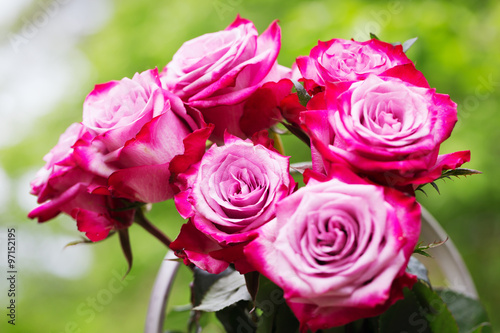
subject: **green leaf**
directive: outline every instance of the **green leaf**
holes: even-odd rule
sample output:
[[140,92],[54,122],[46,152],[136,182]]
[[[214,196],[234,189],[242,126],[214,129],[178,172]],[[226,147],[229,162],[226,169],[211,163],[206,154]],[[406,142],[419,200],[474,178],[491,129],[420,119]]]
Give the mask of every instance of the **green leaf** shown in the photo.
[[417,282],[412,289],[412,291],[416,296],[420,304],[424,316],[428,321],[432,332],[439,333],[453,333],[458,332],[458,327],[455,320],[440,296],[429,287],[423,283]]
[[426,257],[432,257],[425,251],[432,248],[435,248],[444,244],[448,239],[448,236],[445,240],[439,241],[434,242],[426,245],[423,245],[423,242],[419,242],[413,252],[414,254],[418,254],[422,255]]
[[259,289],[256,298],[256,306],[263,311],[259,319],[257,333],[291,333],[298,332],[299,322],[285,302],[283,295],[283,290],[277,286],[268,279],[261,275],[259,281]]
[[456,320],[460,333],[484,332],[482,333],[491,332],[491,329],[486,311],[478,300],[473,299],[464,295],[448,289],[440,289],[436,291],[447,305],[450,311]]
[[215,313],[217,317],[224,327],[226,333],[238,333],[242,332],[249,333],[255,333],[257,328],[255,324],[250,317],[249,312],[249,307],[251,307],[251,303],[247,301],[242,301],[231,305]]
[[373,39],[380,40],[376,35],[370,32],[369,36],[370,34],[370,39]]
[[411,39],[410,39],[406,41],[402,44],[403,50],[404,53],[405,51],[405,54],[416,41],[417,41],[418,37],[416,37]]
[[409,261],[406,271],[410,274],[416,275],[418,279],[423,281],[430,285],[430,282],[427,269],[419,260],[412,256]]
[[404,299],[397,302],[381,315],[379,320],[379,332],[382,333],[410,332],[428,333],[458,333],[458,327],[452,315],[439,295],[423,282],[419,281],[413,286],[412,291],[405,287],[404,294]]
[[419,254],[426,257],[430,257],[432,256],[423,250],[419,249],[415,249],[413,253],[415,254]]
[[458,177],[461,176],[465,176],[477,174],[482,174],[482,172],[477,170],[465,168],[457,168],[455,169],[447,170],[442,173],[441,177],[437,179],[448,178],[452,176]]
[[243,300],[250,301],[251,297],[247,290],[244,277],[238,272],[234,270],[225,276],[221,277],[211,285],[203,297],[200,304],[192,309],[199,311],[215,312]]
[[[464,168],[455,168],[457,169],[447,170],[443,171],[441,176],[435,180],[453,179],[450,177],[454,176],[456,177],[472,175],[477,174],[481,174],[483,173],[477,170]],[[425,194],[428,195],[422,189],[425,185],[430,184],[432,185],[435,190],[439,193],[440,193],[439,189],[435,181],[425,184],[421,184],[415,189],[421,191]]]
[[305,107],[310,99],[312,98],[307,92],[301,83],[293,79],[291,80],[294,85],[295,89],[296,89],[299,100],[300,103]]
[[215,333],[218,332],[223,333],[224,329],[218,320],[213,312],[191,311],[191,317],[189,318],[187,331],[182,332],[192,333],[211,332]]
[[213,284],[223,277],[226,276],[235,270],[230,267],[221,273],[219,274],[212,274],[205,271],[197,267],[194,267],[193,272],[194,277],[193,282],[191,289],[192,297],[192,303],[194,307],[201,304],[203,298]]
[[439,195],[440,193],[439,189],[436,183],[435,182],[431,182],[430,184],[438,193]]
[[379,333],[392,333],[409,332],[432,333],[429,327],[428,321],[422,317],[418,310],[419,310],[420,306],[414,293],[405,287],[404,294],[404,299],[400,300],[383,313],[379,318]]

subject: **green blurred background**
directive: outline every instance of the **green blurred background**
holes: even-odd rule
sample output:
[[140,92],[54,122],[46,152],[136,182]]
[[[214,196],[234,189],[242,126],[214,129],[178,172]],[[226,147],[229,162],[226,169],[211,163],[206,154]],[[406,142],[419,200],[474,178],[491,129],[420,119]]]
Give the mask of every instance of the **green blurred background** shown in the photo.
[[[481,170],[485,174],[452,181],[439,181],[441,196],[429,187],[426,195],[417,197],[441,223],[459,249],[475,281],[481,299],[485,305],[496,328],[500,328],[500,293],[497,288],[500,277],[500,201],[498,164],[500,160],[500,111],[498,115],[500,76],[500,2],[471,0],[441,1],[312,1],[172,0],[168,1],[136,0],[108,1],[98,0],[12,1],[0,13],[1,46],[0,85],[0,179],[1,301],[0,332],[142,332],[150,291],[157,271],[165,253],[165,247],[136,226],[131,227],[134,265],[129,277],[120,282],[127,265],[116,237],[97,244],[64,248],[65,243],[81,238],[72,219],[64,216],[42,225],[26,218],[27,212],[35,206],[34,198],[27,195],[29,182],[43,163],[42,158],[57,141],[59,136],[70,123],[80,121],[83,100],[94,84],[127,77],[156,66],[161,69],[184,41],[206,33],[224,29],[239,14],[253,21],[260,33],[275,19],[279,19],[282,30],[282,48],[279,58],[280,65],[291,66],[296,56],[308,54],[317,41],[338,38],[367,40],[371,31],[387,42],[403,41],[415,37],[419,38],[407,54],[438,92],[448,94],[458,103],[459,121],[451,138],[442,147],[441,153],[471,149],[472,160],[466,167]],[[6,324],[5,241],[8,226],[16,229],[18,250],[17,315],[15,327]],[[172,202],[155,204],[148,216],[173,239],[183,221],[177,214]],[[188,303],[189,272],[182,270],[173,294],[175,304]],[[306,147],[299,144],[296,148],[287,148],[293,162],[307,158]],[[217,332],[221,330],[213,326],[204,331]]]

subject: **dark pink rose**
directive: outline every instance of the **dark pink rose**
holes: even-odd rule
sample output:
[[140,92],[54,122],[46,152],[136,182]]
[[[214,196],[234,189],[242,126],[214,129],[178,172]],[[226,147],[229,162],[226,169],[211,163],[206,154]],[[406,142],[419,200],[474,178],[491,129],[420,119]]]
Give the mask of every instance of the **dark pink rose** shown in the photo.
[[169,184],[171,161],[177,156],[185,153],[184,139],[201,131],[204,135],[197,134],[200,139],[198,145],[204,146],[210,130],[206,127],[199,112],[191,107],[186,107],[180,98],[162,88],[156,68],[134,75],[132,79],[125,78],[120,81],[114,81],[99,85],[87,96],[84,104],[83,123],[94,137],[90,140],[78,142],[75,148],[78,163],[91,172],[109,179],[108,186],[113,195],[133,201],[152,202],[159,202],[173,197],[173,190]]
[[[240,119],[244,112],[246,101],[265,83],[271,81],[277,82],[281,79],[290,76],[290,69],[278,65],[276,61],[281,44],[281,31],[276,21],[272,23],[266,31],[259,36],[252,22],[238,16],[232,24],[222,31],[206,34],[184,43],[166,66],[161,74],[161,80],[165,88],[180,96],[184,102],[201,111],[207,123],[212,123],[216,126],[211,139],[223,143],[223,135],[226,130],[232,134],[244,138],[252,135],[244,134],[250,130],[240,127]],[[276,94],[280,94],[278,85],[277,90],[269,89],[254,98],[274,100]],[[255,108],[251,110],[258,117],[261,109]],[[246,112],[250,111],[247,105]]]
[[96,241],[106,238],[110,231],[126,228],[131,225],[134,215],[133,210],[115,210],[119,208],[124,208],[128,203],[124,200],[115,199],[108,195],[99,194],[92,191],[106,185],[106,179],[81,168],[75,161],[73,153],[73,147],[77,140],[85,140],[91,137],[82,124],[78,123],[70,126],[61,136],[57,145],[44,157],[46,164],[37,174],[31,185],[32,189],[31,193],[38,196],[38,201],[41,205],[31,211],[28,216],[36,219],[40,222],[45,222],[55,217],[62,212],[72,216],[77,222],[78,230],[85,233],[90,240]]
[[[189,218],[191,226],[185,230],[196,228],[199,234],[197,244],[202,244],[211,251],[201,251],[202,256],[194,257],[191,252],[201,253],[181,239],[183,232],[172,244],[173,249],[184,250],[186,257],[196,265],[212,272],[219,272],[227,267],[228,263],[237,260],[233,258],[224,260],[225,254],[234,258],[235,246],[249,241],[254,236],[255,231],[274,217],[276,204],[294,190],[295,183],[289,173],[289,160],[277,152],[260,144],[226,135],[224,146],[213,146],[206,152],[201,161],[184,174],[179,176],[182,191],[175,198],[176,205],[180,214],[185,218]],[[221,250],[229,247],[228,252],[211,253],[217,249]],[[207,264],[219,258],[219,265]]]
[[311,89],[315,84],[325,88],[327,82],[348,81],[356,81],[365,79],[370,74],[380,74],[393,67],[412,63],[404,53],[401,45],[394,45],[374,39],[363,42],[358,42],[353,40],[333,39],[327,42],[318,42],[318,45],[312,48],[309,56],[302,56],[297,58],[296,63],[299,70],[304,79],[313,81],[314,84],[306,84],[306,88]]
[[300,323],[302,332],[313,331],[343,325],[356,320],[381,314],[396,301],[403,298],[403,287],[412,287],[417,278],[404,272],[418,239],[420,230],[420,207],[414,198],[392,188],[378,186],[368,183],[347,169],[339,167],[333,175],[333,179],[319,182],[320,176],[312,175],[306,186],[280,201],[277,206],[276,218],[259,229],[257,238],[248,244],[244,250],[247,260],[259,271],[283,289],[285,299]]
[[[426,183],[434,180],[441,175],[442,170],[456,168],[470,159],[470,151],[460,152],[447,155],[438,156],[440,144],[449,137],[457,119],[456,105],[449,96],[436,93],[434,89],[430,89],[421,73],[415,70],[413,65],[405,65],[386,71],[383,76],[370,75],[364,81],[339,83],[327,85],[325,98],[326,108],[302,113],[301,118],[310,134],[313,147],[313,168],[317,171],[324,171],[324,163],[346,163],[357,172],[368,175],[372,180],[392,186],[401,186]],[[308,109],[312,108],[316,95],[308,105]]]

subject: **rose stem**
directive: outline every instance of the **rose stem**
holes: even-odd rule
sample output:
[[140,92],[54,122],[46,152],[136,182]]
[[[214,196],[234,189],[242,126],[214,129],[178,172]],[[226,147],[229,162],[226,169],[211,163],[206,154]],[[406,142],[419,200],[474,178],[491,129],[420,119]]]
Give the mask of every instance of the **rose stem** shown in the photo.
[[[155,226],[145,217],[143,212],[141,208],[137,208],[135,216],[135,222],[141,226],[152,235],[159,240],[170,249],[170,245],[172,241],[159,229]],[[186,265],[190,270],[194,272],[194,264],[191,263]]]
[[274,132],[272,132],[272,138],[274,141],[274,145],[280,154],[285,155],[285,153],[283,143],[281,138],[279,134]]
[[135,218],[135,222],[141,226],[152,235],[155,237],[170,249],[171,240],[159,229],[155,226],[145,217],[143,212],[141,208],[140,208],[136,210]]

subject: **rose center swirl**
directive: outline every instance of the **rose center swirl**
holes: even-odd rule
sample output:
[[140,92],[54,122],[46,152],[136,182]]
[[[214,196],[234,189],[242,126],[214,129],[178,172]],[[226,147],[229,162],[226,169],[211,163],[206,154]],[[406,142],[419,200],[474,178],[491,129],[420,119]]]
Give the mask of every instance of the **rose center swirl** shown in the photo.
[[308,224],[301,240],[301,245],[304,255],[311,266],[320,268],[326,265],[343,265],[355,251],[357,247],[358,239],[359,226],[355,218],[344,212],[330,212],[331,215],[325,217],[323,213],[319,212],[312,212],[308,214]]

